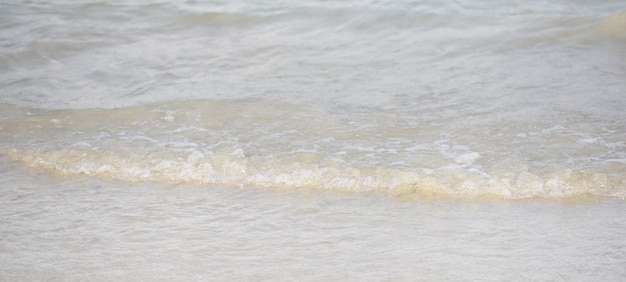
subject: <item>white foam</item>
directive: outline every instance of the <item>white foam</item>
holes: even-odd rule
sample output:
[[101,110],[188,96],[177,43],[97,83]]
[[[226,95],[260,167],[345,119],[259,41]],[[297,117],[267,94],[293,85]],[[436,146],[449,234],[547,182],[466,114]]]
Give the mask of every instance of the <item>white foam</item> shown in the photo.
[[577,172],[567,168],[558,168],[543,175],[538,175],[527,172],[513,173],[513,180],[507,175],[499,175],[475,169],[465,169],[461,167],[432,170],[407,171],[394,169],[377,169],[352,167],[339,164],[335,166],[322,166],[304,161],[298,162],[276,159],[267,163],[267,159],[242,158],[243,151],[238,151],[233,154],[207,156],[197,151],[193,151],[183,158],[174,158],[156,154],[142,157],[125,157],[121,155],[85,150],[36,150],[12,149],[1,152],[32,167],[48,169],[61,174],[82,174],[114,178],[120,180],[177,183],[190,183],[235,186],[249,186],[273,188],[305,188],[329,190],[372,191],[398,193],[405,196],[433,194],[451,197],[474,197],[484,195],[490,195],[506,198],[553,197],[567,197],[590,193],[603,196],[614,196],[623,194],[625,180],[622,174],[609,175],[601,173]]
[[476,152],[468,152],[470,153],[465,153],[456,157],[455,160],[456,162],[465,166],[467,166],[471,165],[477,160],[480,158],[480,154]]

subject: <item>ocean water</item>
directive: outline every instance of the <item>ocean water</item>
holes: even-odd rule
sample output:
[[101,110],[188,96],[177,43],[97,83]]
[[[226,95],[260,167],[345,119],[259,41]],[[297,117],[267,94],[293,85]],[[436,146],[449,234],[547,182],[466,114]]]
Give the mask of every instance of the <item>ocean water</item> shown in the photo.
[[470,0],[446,1],[98,1],[5,1],[0,5],[0,281],[43,280],[113,280],[316,281],[325,280],[386,281],[526,281],[531,280],[620,281],[626,277],[626,25],[626,3],[612,0],[514,1]]

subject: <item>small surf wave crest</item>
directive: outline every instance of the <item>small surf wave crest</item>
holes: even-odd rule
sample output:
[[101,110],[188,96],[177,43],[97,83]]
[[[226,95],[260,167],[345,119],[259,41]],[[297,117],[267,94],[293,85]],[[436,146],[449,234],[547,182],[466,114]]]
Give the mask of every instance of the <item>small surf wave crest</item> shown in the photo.
[[563,198],[589,195],[616,198],[625,198],[626,180],[618,175],[570,169],[556,165],[541,174],[532,173],[526,170],[502,172],[498,175],[460,167],[449,167],[436,170],[417,169],[413,171],[380,167],[352,167],[338,160],[333,161],[325,160],[316,154],[304,153],[290,159],[247,157],[240,149],[228,154],[216,154],[207,156],[195,150],[175,157],[169,152],[156,152],[146,155],[123,154],[119,152],[67,149],[52,150],[18,149],[3,149],[2,153],[31,167],[65,175],[86,175],[132,182],[154,182],[178,184],[215,185],[234,187],[255,187],[275,189],[305,189],[359,192],[375,192],[390,193],[399,197],[412,199],[433,197],[464,198],[493,197],[507,199],[548,198]]
[[546,127],[536,123],[513,125],[506,121],[499,124],[482,124],[477,121],[470,130],[462,123],[446,125],[431,124],[410,115],[400,116],[394,112],[363,113],[348,109],[344,112],[331,112],[305,104],[259,100],[231,101],[194,100],[165,103],[117,109],[43,110],[0,104],[0,154],[33,168],[63,175],[82,175],[133,182],[149,182],[211,186],[248,187],[389,193],[405,199],[431,197],[464,198],[494,197],[506,199],[555,198],[586,196],[626,198],[626,157],[624,153],[623,128],[617,125],[579,126],[575,123]]

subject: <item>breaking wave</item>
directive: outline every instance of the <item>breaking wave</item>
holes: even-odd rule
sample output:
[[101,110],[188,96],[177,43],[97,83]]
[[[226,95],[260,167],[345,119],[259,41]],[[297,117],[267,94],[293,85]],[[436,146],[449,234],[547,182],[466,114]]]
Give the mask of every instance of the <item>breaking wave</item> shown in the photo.
[[[463,133],[456,138],[435,126],[415,126],[416,121],[407,120],[395,125],[388,124],[393,113],[380,113],[347,120],[345,115],[324,111],[308,105],[258,100],[236,101],[197,101],[169,102],[138,107],[103,110],[64,110],[48,111],[4,105],[2,110],[7,113],[2,122],[0,153],[31,167],[65,175],[84,175],[127,181],[283,189],[303,189],[390,193],[402,198],[447,197],[457,198],[492,197],[510,199],[575,197],[585,195],[622,198],[626,195],[626,178],[622,173],[626,168],[625,143],[616,140],[615,130],[597,133],[594,138],[583,132],[575,133],[565,127],[553,127],[532,132],[518,132],[514,137],[486,136],[476,133]],[[534,152],[547,144],[559,149]],[[527,129],[529,125],[509,126],[509,130]],[[479,143],[466,140],[481,139]]]

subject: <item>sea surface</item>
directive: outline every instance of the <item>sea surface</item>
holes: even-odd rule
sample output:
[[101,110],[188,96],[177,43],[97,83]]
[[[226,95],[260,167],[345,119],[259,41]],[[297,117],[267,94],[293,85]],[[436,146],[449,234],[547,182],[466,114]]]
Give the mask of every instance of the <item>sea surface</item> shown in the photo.
[[181,1],[3,0],[0,7],[0,281],[194,281],[623,281],[626,276],[626,2],[619,0],[500,1],[492,0],[422,1],[395,0],[369,1]]

